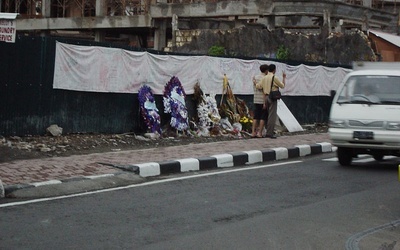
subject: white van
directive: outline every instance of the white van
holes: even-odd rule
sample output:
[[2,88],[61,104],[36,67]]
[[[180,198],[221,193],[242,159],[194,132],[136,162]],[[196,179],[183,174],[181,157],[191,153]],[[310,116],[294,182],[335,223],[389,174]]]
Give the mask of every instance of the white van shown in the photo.
[[400,156],[400,63],[396,62],[391,63],[381,62],[355,62],[353,65],[353,71],[346,75],[334,96],[330,112],[329,129],[329,133],[332,144],[338,147],[337,154],[340,165],[350,165],[353,157],[357,157],[358,154],[370,154],[378,161],[382,160],[385,155],[391,155]]

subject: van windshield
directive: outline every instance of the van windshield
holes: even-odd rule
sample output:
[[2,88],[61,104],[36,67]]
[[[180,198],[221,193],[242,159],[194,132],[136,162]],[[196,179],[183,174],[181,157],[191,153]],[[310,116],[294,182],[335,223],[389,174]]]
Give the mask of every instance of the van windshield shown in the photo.
[[365,75],[361,76],[353,76],[349,78],[343,87],[338,97],[337,103],[355,103],[378,104],[384,104],[386,105],[391,104],[396,105],[400,105],[400,76],[392,76],[370,75]]

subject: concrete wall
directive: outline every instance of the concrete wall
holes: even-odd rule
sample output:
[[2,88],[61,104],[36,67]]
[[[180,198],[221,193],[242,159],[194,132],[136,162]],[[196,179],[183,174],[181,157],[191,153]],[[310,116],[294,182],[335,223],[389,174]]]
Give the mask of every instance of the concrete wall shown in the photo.
[[251,28],[247,27],[228,30],[182,30],[176,31],[176,44],[169,42],[166,51],[171,52],[207,54],[209,48],[215,45],[225,47],[228,56],[249,57],[258,57],[275,58],[279,47],[282,45],[289,50],[290,55],[288,59],[294,61],[304,61],[324,63],[351,65],[352,61],[374,61],[377,59],[374,52],[371,47],[367,36],[362,31],[355,31],[348,34],[332,33],[326,38],[320,35],[311,35],[296,33],[287,33],[280,29],[270,31],[256,27]]

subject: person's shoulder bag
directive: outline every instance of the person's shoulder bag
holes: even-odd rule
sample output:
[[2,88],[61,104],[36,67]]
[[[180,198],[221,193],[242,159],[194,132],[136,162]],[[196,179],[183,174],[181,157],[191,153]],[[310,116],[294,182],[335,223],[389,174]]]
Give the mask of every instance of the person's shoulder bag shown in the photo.
[[272,78],[271,88],[269,96],[270,99],[274,101],[280,99],[281,99],[281,93],[279,89],[279,88],[278,86],[278,90],[274,91],[272,91],[272,87],[274,83],[274,75]]

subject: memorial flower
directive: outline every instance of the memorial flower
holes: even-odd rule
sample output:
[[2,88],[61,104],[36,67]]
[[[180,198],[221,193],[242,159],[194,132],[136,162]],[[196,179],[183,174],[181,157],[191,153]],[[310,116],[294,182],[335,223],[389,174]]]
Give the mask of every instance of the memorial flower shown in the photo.
[[161,135],[162,131],[161,130],[161,120],[158,112],[159,112],[156,106],[154,98],[152,91],[150,87],[146,85],[144,85],[139,89],[138,94],[138,98],[139,100],[141,113],[144,120],[146,124],[148,129],[153,133],[157,133],[157,134]]
[[170,80],[166,85],[164,91],[163,99],[164,107],[164,113],[171,113],[171,118],[170,125],[178,131],[184,131],[188,129],[189,125],[188,113],[185,101],[186,94],[178,78],[174,76]]

